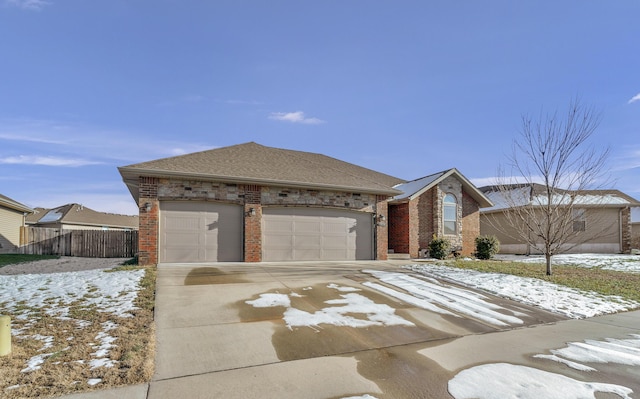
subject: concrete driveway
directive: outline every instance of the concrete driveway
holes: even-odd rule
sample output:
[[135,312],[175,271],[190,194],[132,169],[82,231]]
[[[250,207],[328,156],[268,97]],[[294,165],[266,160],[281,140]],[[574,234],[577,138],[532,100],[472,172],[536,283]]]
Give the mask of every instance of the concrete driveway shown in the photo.
[[[446,298],[438,308],[427,310],[428,304],[414,303],[385,289],[392,287],[390,278],[382,282],[381,272],[395,279],[412,274],[400,267],[407,261],[355,262],[176,265],[159,267],[156,309],[157,337],[156,372],[150,385],[96,393],[95,398],[282,398],[328,399],[349,397],[386,399],[417,398],[451,398],[447,383],[461,371],[485,363],[510,363],[564,375],[577,380],[621,384],[640,393],[640,367],[608,365],[595,373],[578,372],[559,362],[533,357],[565,346],[569,343],[591,339],[623,338],[640,333],[640,312],[631,312],[585,320],[569,320],[542,310],[434,280],[429,292],[445,288],[441,295],[459,295]],[[456,305],[470,298],[474,301],[457,312]]]

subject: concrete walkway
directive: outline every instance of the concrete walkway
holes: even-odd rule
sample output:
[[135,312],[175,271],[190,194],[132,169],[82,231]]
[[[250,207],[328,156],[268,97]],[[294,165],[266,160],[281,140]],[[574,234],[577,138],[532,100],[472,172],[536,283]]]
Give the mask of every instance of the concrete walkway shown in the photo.
[[[585,375],[556,362],[533,358],[534,354],[547,354],[568,344],[589,339],[624,338],[640,333],[640,310],[582,320],[567,320],[557,315],[499,298],[492,299],[506,311],[519,312],[526,325],[498,328],[470,318],[447,316],[417,308],[367,288],[360,283],[373,279],[363,269],[399,271],[404,261],[384,262],[337,262],[282,264],[226,264],[159,267],[156,305],[157,347],[155,376],[150,384],[69,396],[73,398],[105,399],[114,398],[150,399],[179,398],[290,398],[325,399],[369,395],[379,398],[449,398],[447,382],[460,371],[479,364],[501,362],[524,365],[589,381],[616,383],[640,392],[639,367],[607,365],[602,372]],[[330,284],[361,289],[359,293],[375,302],[393,307],[396,314],[412,321],[415,325],[359,328],[332,326],[289,328],[283,323],[283,307],[255,308],[245,303],[267,293],[295,293],[305,311],[318,312],[336,295],[325,287]]]

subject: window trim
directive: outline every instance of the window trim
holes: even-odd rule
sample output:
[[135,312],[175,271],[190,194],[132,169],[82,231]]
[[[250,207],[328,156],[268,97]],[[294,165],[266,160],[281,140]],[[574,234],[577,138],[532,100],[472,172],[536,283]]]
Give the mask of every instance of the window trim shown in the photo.
[[[445,193],[442,202],[442,217],[443,225],[442,227],[444,235],[458,235],[458,199],[454,194],[450,193]],[[447,214],[446,212],[447,208],[453,208],[454,212],[454,219],[447,219]],[[453,232],[449,232],[446,227],[447,223],[453,222]],[[446,200],[450,197],[454,201],[452,202]]]

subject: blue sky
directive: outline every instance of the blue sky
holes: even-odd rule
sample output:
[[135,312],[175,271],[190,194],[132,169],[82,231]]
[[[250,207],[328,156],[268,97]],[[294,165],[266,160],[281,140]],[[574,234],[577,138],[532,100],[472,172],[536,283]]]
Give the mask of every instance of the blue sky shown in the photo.
[[608,166],[617,182],[613,186],[640,200],[640,2],[636,0],[592,1],[312,1],[42,0],[0,0],[0,193],[32,207],[52,207],[76,201],[98,211],[133,214],[138,211],[116,167],[180,154],[252,141],[269,146],[320,153],[409,180],[454,167],[479,186],[489,183],[506,157],[521,126],[521,115],[565,109],[573,97],[601,112],[602,122],[593,137],[595,145],[612,148]]

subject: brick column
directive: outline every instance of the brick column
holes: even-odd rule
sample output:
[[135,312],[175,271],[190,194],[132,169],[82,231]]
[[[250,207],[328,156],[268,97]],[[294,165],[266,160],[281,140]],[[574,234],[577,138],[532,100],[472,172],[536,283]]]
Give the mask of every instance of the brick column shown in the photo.
[[244,262],[258,262],[262,261],[262,233],[261,229],[262,221],[261,190],[261,186],[251,185],[245,186],[244,223]]
[[[147,177],[139,177],[139,225],[138,262],[141,265],[158,264],[159,211],[159,202],[157,198],[158,179]],[[151,206],[147,212],[147,204]]]
[[625,254],[630,254],[632,247],[632,234],[631,215],[631,211],[630,207],[625,207],[620,211],[621,223],[621,252]]

